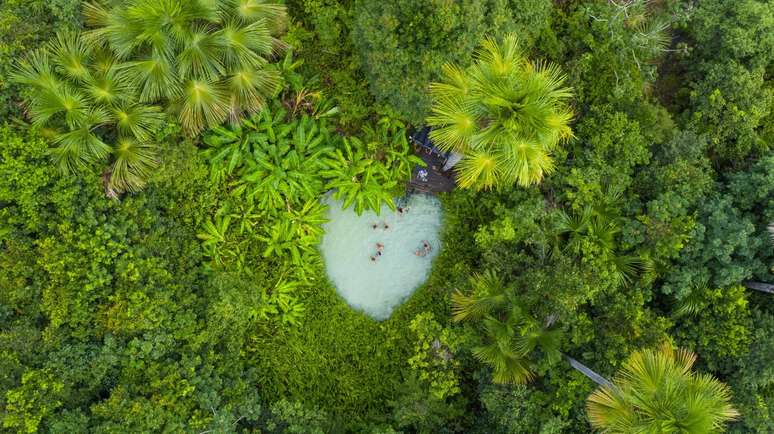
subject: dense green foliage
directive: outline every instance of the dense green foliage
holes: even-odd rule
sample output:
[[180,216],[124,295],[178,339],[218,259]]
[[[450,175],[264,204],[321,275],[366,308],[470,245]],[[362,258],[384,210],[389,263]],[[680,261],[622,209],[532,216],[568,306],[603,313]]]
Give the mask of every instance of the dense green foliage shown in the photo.
[[[260,0],[5,0],[0,6],[0,254],[0,432],[475,433],[534,433],[647,432],[774,432],[774,294],[774,179],[774,2],[768,0],[628,1],[468,0],[455,1],[289,0],[282,5]],[[445,149],[493,153],[489,174],[463,161],[455,170],[460,183],[473,187],[439,195],[444,208],[443,243],[428,280],[385,321],[378,322],[349,307],[328,281],[318,248],[326,215],[325,194],[332,194],[358,213],[394,206],[418,162],[407,135],[427,123],[437,126],[431,136]],[[449,125],[467,120],[470,128],[449,131]]]

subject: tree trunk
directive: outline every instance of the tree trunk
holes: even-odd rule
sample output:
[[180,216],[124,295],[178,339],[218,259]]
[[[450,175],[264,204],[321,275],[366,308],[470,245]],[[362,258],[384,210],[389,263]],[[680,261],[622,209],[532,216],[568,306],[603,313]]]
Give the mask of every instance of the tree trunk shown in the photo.
[[605,386],[612,387],[612,383],[583,364],[575,359],[566,354],[563,354],[564,357],[569,363],[572,367],[583,374],[596,383],[601,386]]
[[761,282],[745,281],[743,283],[745,287],[762,292],[768,293],[770,294],[774,294],[774,284],[763,283]]

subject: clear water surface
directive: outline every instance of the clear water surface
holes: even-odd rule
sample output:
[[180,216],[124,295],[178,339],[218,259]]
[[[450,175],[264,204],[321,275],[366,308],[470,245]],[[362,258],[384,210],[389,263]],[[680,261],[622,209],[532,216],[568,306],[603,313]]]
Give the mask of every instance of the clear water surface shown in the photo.
[[[441,248],[439,238],[442,210],[439,202],[435,197],[424,195],[413,195],[406,199],[397,201],[404,207],[405,213],[395,212],[383,205],[379,216],[369,210],[359,217],[352,209],[342,210],[341,203],[328,196],[324,199],[329,205],[328,217],[330,221],[324,225],[325,233],[320,246],[329,277],[342,297],[354,308],[363,311],[377,320],[383,320],[389,317],[395,307],[404,301],[428,276],[432,262]],[[381,246],[381,256],[377,253],[380,249],[377,243]]]

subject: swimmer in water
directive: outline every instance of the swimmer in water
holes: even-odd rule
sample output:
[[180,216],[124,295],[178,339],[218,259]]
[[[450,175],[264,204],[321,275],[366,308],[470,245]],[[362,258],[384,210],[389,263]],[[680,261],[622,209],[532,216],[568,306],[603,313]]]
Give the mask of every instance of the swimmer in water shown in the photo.
[[372,262],[376,262],[376,257],[372,255],[371,257],[370,255],[370,259]]
[[382,243],[378,242],[377,241],[376,246],[377,252],[381,252],[384,248],[384,245]]

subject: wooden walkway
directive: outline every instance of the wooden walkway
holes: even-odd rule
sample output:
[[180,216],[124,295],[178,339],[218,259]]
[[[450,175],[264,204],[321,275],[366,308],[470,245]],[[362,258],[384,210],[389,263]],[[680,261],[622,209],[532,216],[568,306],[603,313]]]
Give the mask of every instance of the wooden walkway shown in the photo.
[[454,179],[454,174],[452,170],[444,172],[442,169],[445,162],[445,158],[435,153],[429,153],[420,148],[416,150],[419,157],[426,163],[427,167],[422,167],[418,166],[413,169],[412,176],[407,188],[407,194],[418,192],[425,193],[435,193],[450,192],[456,188],[456,183]]

